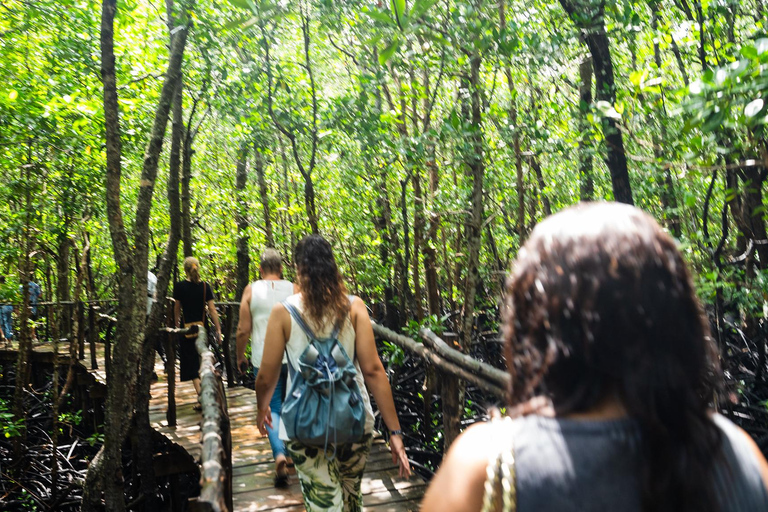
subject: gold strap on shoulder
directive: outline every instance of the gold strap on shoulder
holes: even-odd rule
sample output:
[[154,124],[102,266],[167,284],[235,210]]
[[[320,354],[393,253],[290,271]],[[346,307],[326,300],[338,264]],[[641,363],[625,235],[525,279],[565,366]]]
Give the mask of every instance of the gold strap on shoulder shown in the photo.
[[514,453],[511,432],[511,420],[508,416],[503,419],[495,417],[491,421],[493,433],[494,446],[499,446],[501,450],[490,457],[486,469],[486,479],[484,485],[482,512],[516,512],[517,499],[515,482],[516,478]]

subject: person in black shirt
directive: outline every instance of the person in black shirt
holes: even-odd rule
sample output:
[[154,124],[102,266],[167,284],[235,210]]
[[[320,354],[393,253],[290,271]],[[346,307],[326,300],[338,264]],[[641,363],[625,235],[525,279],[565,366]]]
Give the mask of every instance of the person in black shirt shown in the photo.
[[[214,296],[210,284],[201,281],[198,260],[193,257],[187,257],[184,261],[184,269],[187,279],[176,283],[173,290],[175,326],[180,327],[181,312],[183,311],[185,327],[192,324],[205,325],[205,308],[207,304],[209,314],[215,327],[216,337],[216,342],[220,344],[221,336],[221,328],[217,312],[214,303]],[[190,337],[184,336],[180,338],[179,348],[180,370],[180,381],[192,381],[198,396],[200,395],[199,356],[195,347],[196,335]],[[199,405],[194,408],[199,411]]]

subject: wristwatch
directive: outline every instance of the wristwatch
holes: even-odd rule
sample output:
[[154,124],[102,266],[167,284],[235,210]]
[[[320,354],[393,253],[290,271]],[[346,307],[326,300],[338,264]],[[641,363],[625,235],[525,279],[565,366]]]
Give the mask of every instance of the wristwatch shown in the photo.
[[390,433],[390,437],[396,435],[400,435],[401,437],[403,433],[402,430],[398,429],[396,430],[391,430]]

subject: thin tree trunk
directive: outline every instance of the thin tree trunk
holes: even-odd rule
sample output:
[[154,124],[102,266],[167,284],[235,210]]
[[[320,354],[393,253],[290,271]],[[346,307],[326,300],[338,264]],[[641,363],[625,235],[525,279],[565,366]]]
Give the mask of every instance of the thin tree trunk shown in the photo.
[[431,208],[430,207],[429,225],[426,243],[424,245],[424,259],[425,273],[429,311],[430,315],[439,316],[441,312],[441,302],[438,284],[437,263],[437,252],[435,248],[438,237],[438,231],[440,223],[440,216],[437,211],[436,196],[439,184],[439,170],[435,158],[435,149],[434,142],[429,142],[427,150],[427,167],[429,174],[429,192]]
[[270,49],[269,36],[263,23],[260,24],[262,35],[262,44],[265,53],[267,82],[267,102],[269,114],[273,122],[280,132],[287,137],[291,145],[292,153],[297,167],[305,182],[304,190],[305,206],[309,224],[313,234],[319,234],[319,225],[315,201],[315,194],[312,173],[315,168],[318,143],[318,109],[317,94],[312,64],[310,56],[310,41],[311,41],[309,12],[302,7],[300,12],[304,54],[304,67],[307,72],[312,102],[311,110],[312,114],[312,126],[310,130],[311,147],[309,161],[305,167],[299,154],[298,143],[295,132],[284,125],[278,118],[274,111],[273,102],[273,78]]
[[186,44],[188,29],[179,30],[175,35],[150,137],[144,158],[133,230],[133,244],[129,243],[120,203],[121,151],[118,98],[115,71],[114,38],[114,20],[117,8],[116,0],[104,0],[102,6],[101,43],[107,159],[107,174],[106,178],[108,219],[114,254],[118,269],[118,316],[121,321],[121,328],[117,333],[107,389],[105,433],[105,441],[101,451],[102,455],[90,464],[86,480],[92,488],[85,491],[83,503],[83,510],[94,510],[100,502],[98,481],[103,479],[106,508],[111,511],[121,512],[125,509],[122,468],[122,444],[133,413],[144,328],[147,286],[149,219],[158,163],[173,98],[178,88],[183,51]]
[[[612,58],[610,52],[610,45],[604,22],[604,0],[594,0],[587,2],[586,8],[589,12],[578,11],[577,6],[582,6],[575,0],[560,0],[561,4],[576,25],[583,30],[584,38],[592,56],[596,85],[596,96],[599,101],[604,101],[613,106],[616,99],[616,91]],[[606,161],[611,177],[614,200],[633,205],[632,193],[622,135],[615,120],[607,114],[601,118],[606,148]]]
[[[390,263],[390,255],[394,254],[396,259],[401,259],[399,248],[399,238],[393,235],[391,204],[388,193],[387,172],[383,166],[377,166],[380,170],[377,179],[379,192],[376,197],[376,205],[373,222],[375,228],[382,240],[379,246],[379,255],[382,266],[387,272],[387,281],[384,292],[387,324],[388,328],[396,328],[400,326],[400,317],[401,311],[395,302],[393,286],[393,274]],[[397,268],[401,267],[403,263],[398,263]]]
[[401,301],[401,309],[404,313],[407,309],[407,305],[411,302],[412,296],[408,276],[408,268],[410,264],[411,251],[410,236],[410,226],[408,218],[407,197],[407,188],[408,180],[400,180],[401,187],[400,196],[403,231],[404,257],[403,266],[400,270],[401,289],[400,293]]
[[423,235],[425,222],[424,209],[424,196],[421,184],[421,174],[418,168],[414,168],[411,176],[414,193],[413,250],[412,265],[412,273],[414,288],[414,300],[415,304],[414,315],[416,320],[420,321],[424,319],[423,308],[423,299],[420,270],[420,250],[424,242]]
[[21,283],[22,303],[19,318],[19,347],[17,360],[13,407],[14,421],[20,421],[20,435],[13,438],[14,460],[18,461],[22,455],[22,448],[26,443],[27,438],[25,396],[30,376],[30,364],[32,349],[32,344],[30,324],[30,316],[29,283],[31,279],[32,269],[31,255],[34,250],[35,242],[32,233],[32,214],[31,171],[32,166],[31,159],[32,149],[30,140],[28,148],[27,164],[22,172],[26,184],[25,205],[24,249],[19,266],[19,275]]
[[[57,275],[56,298],[59,303],[67,303],[71,300],[70,289],[70,257],[72,242],[68,233],[70,224],[70,220],[65,213],[64,225],[58,235],[58,245],[56,262],[57,266]],[[61,310],[57,308],[58,324],[58,332],[64,335],[70,336],[72,322],[71,315],[63,314]]]
[[[525,195],[523,171],[523,161],[520,140],[520,132],[521,126],[518,125],[517,94],[510,66],[508,62],[505,66],[504,71],[510,96],[510,102],[508,110],[509,123],[512,130],[513,147],[515,160],[517,197],[518,201],[516,227],[520,245],[521,247],[526,236],[525,217]],[[506,23],[505,0],[500,0],[498,5],[500,25],[502,31],[506,30],[507,25]]]
[[462,323],[463,348],[468,349],[471,344],[474,321],[475,302],[477,285],[479,281],[479,257],[482,238],[482,226],[484,209],[483,190],[484,171],[482,121],[482,105],[480,77],[481,56],[477,53],[470,55],[470,75],[468,84],[469,90],[469,105],[471,125],[470,136],[470,149],[464,154],[464,162],[472,182],[471,207],[470,219],[467,225],[467,275],[464,292],[464,312]]
[[[257,174],[261,203],[263,212],[265,235],[267,246],[274,248],[275,244],[272,223],[272,216],[270,207],[267,183],[265,173],[265,160],[263,155],[255,145],[254,150],[254,164]],[[314,208],[314,202],[312,207]]]
[[[236,243],[237,263],[236,274],[237,278],[236,293],[236,302],[241,299],[243,289],[249,282],[249,275],[250,257],[249,253],[248,216],[247,175],[248,143],[244,140],[240,145],[237,156],[235,193],[236,197],[236,205],[235,220],[238,234]],[[269,247],[274,247],[274,243],[271,237],[271,226],[269,222],[268,211],[265,211],[265,218],[267,226],[267,243]],[[258,151],[255,147],[255,158],[257,171],[259,170]],[[262,194],[262,202],[264,198]]]
[[592,201],[594,197],[593,164],[592,152],[591,148],[590,125],[587,116],[591,109],[592,101],[592,62],[590,57],[585,57],[580,64],[579,70],[580,78],[579,92],[580,100],[580,112],[581,116],[579,122],[581,134],[579,141],[579,153],[580,197],[582,201]]
[[[193,154],[190,137],[185,137],[183,145],[183,160],[181,178],[181,235],[183,247],[183,253],[184,257],[193,256],[193,246],[191,220],[191,203],[192,199],[191,194],[191,161]],[[187,127],[187,131],[191,130],[191,127]]]
[[545,184],[540,163],[536,155],[531,155],[529,159],[529,163],[535,174],[538,185],[545,216],[550,216],[552,213],[550,201],[546,193],[544,192]]
[[[677,210],[677,203],[674,183],[670,166],[664,164],[664,148],[667,142],[666,125],[662,116],[665,112],[662,108],[658,114],[658,131],[653,131],[655,159],[663,166],[662,171],[664,184],[661,199],[665,218],[674,236],[680,239],[681,233],[681,227],[679,214]],[[652,16],[651,26],[654,34],[658,34],[660,11],[660,4],[656,1],[651,2]],[[658,72],[662,71],[661,53],[657,35],[653,38],[654,60]],[[664,91],[661,93],[663,99]]]

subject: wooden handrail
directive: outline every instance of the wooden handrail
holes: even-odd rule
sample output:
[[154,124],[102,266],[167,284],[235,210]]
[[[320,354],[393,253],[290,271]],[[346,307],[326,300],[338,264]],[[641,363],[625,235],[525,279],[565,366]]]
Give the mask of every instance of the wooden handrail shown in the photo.
[[201,391],[200,400],[202,408],[201,439],[202,448],[201,461],[201,493],[195,505],[195,510],[207,510],[219,512],[228,512],[232,510],[232,474],[231,435],[225,391],[221,375],[215,368],[215,356],[208,346],[206,330],[200,327],[196,341],[196,347],[201,359],[200,375],[201,383]]
[[431,331],[423,330],[431,334],[429,341],[441,347],[439,351],[431,346],[419,343],[409,337],[397,333],[372,321],[374,333],[381,338],[393,343],[406,350],[417,355],[429,363],[443,371],[456,376],[488,392],[501,399],[505,399],[510,379],[509,375],[487,364],[476,360],[451,348]]
[[504,371],[477,360],[452,348],[432,331],[429,329],[422,329],[418,332],[426,344],[442,357],[474,375],[477,375],[487,380],[492,382],[498,387],[502,389],[508,389],[510,382],[510,375]]

